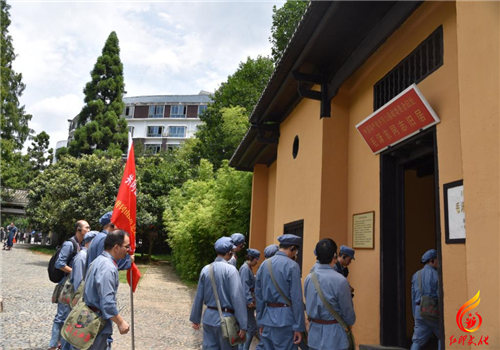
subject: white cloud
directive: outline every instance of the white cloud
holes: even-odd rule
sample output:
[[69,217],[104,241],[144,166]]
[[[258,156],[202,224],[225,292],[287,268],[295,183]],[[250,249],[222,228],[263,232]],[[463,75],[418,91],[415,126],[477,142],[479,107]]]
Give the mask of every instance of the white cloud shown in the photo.
[[121,57],[123,63],[127,96],[162,94],[195,94],[202,90],[213,91],[249,56],[270,55],[269,41],[273,3],[279,6],[284,2],[161,2],[157,3],[131,2],[67,2],[11,3],[11,25],[9,29],[14,41],[14,47],[18,56],[14,63],[14,69],[23,74],[23,80],[27,86],[21,101],[33,115],[32,126],[37,132],[44,130],[50,134],[52,147],[58,140],[67,138],[68,119],[73,118],[81,109],[83,102],[83,88],[90,79],[90,73],[110,32],[115,30],[120,41]]

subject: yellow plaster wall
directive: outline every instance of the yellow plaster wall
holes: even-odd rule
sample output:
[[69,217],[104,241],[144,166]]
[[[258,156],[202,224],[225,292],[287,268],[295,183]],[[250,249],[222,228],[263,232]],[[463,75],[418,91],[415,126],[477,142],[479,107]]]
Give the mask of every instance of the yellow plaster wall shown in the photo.
[[254,167],[253,175],[252,188],[251,219],[250,217],[250,238],[249,245],[251,248],[258,249],[262,254],[267,242],[266,238],[267,226],[268,204],[268,167],[265,165],[259,164]]
[[[322,138],[322,123],[320,119],[319,102],[311,100],[303,100],[280,126],[280,138],[277,155],[276,186],[274,233],[274,239],[282,234],[284,224],[298,220],[304,219],[303,265],[302,276],[306,277],[315,260],[313,253],[315,246],[319,239],[319,228],[321,184]],[[292,149],[295,136],[299,136],[299,150],[296,160],[292,155]]]
[[[456,311],[481,288],[482,298],[483,334],[488,334],[498,349],[500,269],[499,259],[500,211],[499,203],[500,189],[498,176],[500,161],[498,120],[500,115],[499,49],[500,45],[499,28],[500,9],[498,3],[438,2],[426,2],[409,18],[342,88],[338,96],[332,100],[332,118],[319,120],[319,103],[304,99],[280,126],[280,141],[277,160],[268,170],[266,245],[276,242],[276,238],[283,233],[283,224],[304,218],[304,241],[303,278],[314,262],[313,248],[319,238],[332,237],[340,244],[346,243],[352,245],[352,214],[375,210],[375,250],[357,250],[355,262],[350,266],[349,282],[356,289],[354,302],[357,318],[355,329],[358,344],[378,344],[380,340],[380,225],[380,181],[379,156],[373,155],[354,126],[373,112],[373,85],[388,72],[439,26],[443,25],[444,47],[444,65],[417,85],[442,121],[437,126],[438,172],[443,275],[445,340],[452,335],[461,336],[455,321]],[[443,184],[464,178],[467,226],[467,244],[445,244]],[[300,149],[297,159],[292,159],[292,146],[295,135],[300,137]]]
[[[350,95],[348,157],[348,190],[347,221],[348,242],[352,242],[352,214],[375,210],[375,249],[356,251],[356,261],[351,265],[349,278],[351,284],[356,290],[355,307],[357,315],[356,329],[360,330],[357,338],[360,344],[375,344],[380,342],[380,306],[380,225],[380,191],[379,156],[374,156],[354,126],[373,112],[373,85],[386,74],[439,26],[443,24],[444,48],[444,65],[417,85],[441,119],[441,123],[437,126],[440,193],[442,184],[462,178],[460,126],[458,98],[455,2],[429,2],[422,5],[387,41],[343,87],[345,93]],[[455,315],[450,309],[462,305],[466,298],[465,249],[464,245],[444,245],[444,221],[443,210],[441,204],[441,233],[443,261],[443,283],[445,291],[445,327],[452,327]]]
[[[500,102],[500,4],[496,2],[457,2],[458,62],[458,81],[460,100],[460,114],[466,223],[466,253],[460,257],[467,262],[465,271],[468,284],[460,287],[467,289],[467,295],[462,302],[472,298],[480,289],[481,303],[473,312],[478,312],[482,317],[483,323],[480,329],[473,334],[477,341],[481,335],[489,337],[489,349],[500,349],[500,262],[499,258],[500,244],[499,166],[500,150],[499,138]],[[452,334],[459,334],[459,330],[454,326]]]

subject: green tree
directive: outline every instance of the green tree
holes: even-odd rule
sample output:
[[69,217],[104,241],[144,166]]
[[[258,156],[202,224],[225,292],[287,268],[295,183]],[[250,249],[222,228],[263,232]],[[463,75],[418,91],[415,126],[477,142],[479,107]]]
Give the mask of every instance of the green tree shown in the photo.
[[[16,73],[11,67],[16,57],[12,41],[12,37],[9,34],[8,28],[11,22],[9,11],[10,7],[5,0],[0,0],[1,12],[0,18],[1,36],[1,48],[0,52],[1,60],[1,88],[0,95],[1,137],[2,141],[7,141],[12,140],[14,149],[18,150],[22,149],[24,143],[27,139],[31,132],[28,123],[33,116],[25,113],[24,106],[20,106],[19,99],[25,89],[25,85],[22,81],[22,73]],[[3,150],[3,143],[2,146],[2,156],[4,155]]]
[[23,188],[27,187],[28,178],[26,174],[29,169],[29,165],[26,157],[21,154],[24,142],[26,141],[32,131],[28,124],[32,117],[31,115],[25,113],[24,106],[20,105],[19,99],[25,89],[25,85],[22,81],[22,74],[16,72],[11,68],[16,57],[11,36],[8,29],[11,23],[9,11],[10,7],[5,0],[0,0],[1,11],[0,16],[1,38],[0,48],[1,74],[0,103],[0,151],[1,185],[12,188]]
[[166,205],[164,216],[165,223],[169,231],[168,241],[172,249],[174,266],[182,279],[196,280],[202,267],[213,260],[215,253],[213,246],[216,240],[222,236],[227,236],[235,232],[248,232],[251,191],[251,174],[237,171],[229,167],[226,159],[220,169],[214,174],[212,164],[202,159],[198,168],[198,178],[186,181],[181,187],[171,190]]
[[53,156],[53,150],[51,147],[49,150],[50,141],[49,143],[50,137],[45,131],[43,131],[37,135],[33,138],[31,146],[27,150],[32,170],[37,173],[44,171],[47,167],[51,164]]
[[243,107],[232,107],[230,108],[224,108],[221,110],[222,118],[222,129],[224,140],[224,149],[231,150],[236,150],[236,149],[247,131],[250,125],[248,119],[248,115]]
[[123,164],[120,158],[108,158],[95,155],[85,155],[80,158],[75,158],[67,155],[60,158],[57,163],[49,167],[30,183],[29,202],[26,211],[33,228],[47,232],[51,231],[58,234],[62,238],[66,238],[74,233],[74,223],[81,218],[87,220],[93,229],[99,230],[100,226],[98,221],[102,214],[112,209],[115,202],[123,171]]
[[[223,159],[230,159],[235,150],[234,143],[224,141],[224,133],[222,129],[223,122],[222,109],[240,106],[244,109],[244,112],[247,117],[252,111],[263,91],[273,71],[273,65],[270,58],[259,56],[255,59],[247,58],[247,62],[241,62],[238,69],[233,75],[229,76],[227,82],[221,84],[220,88],[214,93],[212,105],[211,103],[205,112],[200,118],[204,123],[199,126],[197,137],[200,141],[197,145],[195,151],[199,156],[208,160],[218,169],[221,165]],[[229,143],[232,147],[227,147]]]
[[74,156],[78,156],[82,154],[91,154],[97,150],[104,151],[111,150],[114,154],[126,151],[128,139],[127,132],[127,122],[121,115],[125,106],[123,101],[124,87],[123,66],[119,55],[120,51],[118,38],[115,32],[111,32],[102,50],[102,54],[97,60],[91,73],[91,81],[87,83],[84,89],[85,99],[85,104],[80,113],[78,127],[75,131],[75,138],[69,143],[69,153]]
[[308,5],[309,1],[294,1],[288,0],[281,8],[277,9],[276,6],[273,6],[271,36],[269,40],[272,45],[272,56],[274,63],[278,62],[292,37]]

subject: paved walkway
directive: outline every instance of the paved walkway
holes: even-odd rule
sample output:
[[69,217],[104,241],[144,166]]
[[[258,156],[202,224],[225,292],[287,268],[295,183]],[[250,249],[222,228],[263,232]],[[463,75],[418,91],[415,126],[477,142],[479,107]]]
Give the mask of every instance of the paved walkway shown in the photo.
[[[28,245],[15,244],[13,251],[0,251],[0,296],[3,300],[4,311],[0,313],[0,350],[28,349],[43,350],[48,348],[52,323],[56,310],[56,305],[50,302],[54,284],[48,280],[47,266],[51,256],[33,253],[27,249]],[[141,280],[138,289],[134,295],[135,333],[135,350],[150,349],[201,349],[202,339],[202,332],[193,330],[190,326],[189,315],[192,301],[195,291],[182,284],[170,266],[163,265],[159,266],[152,265]],[[130,301],[128,285],[122,283],[118,292],[118,302],[125,320],[130,321]],[[113,350],[131,349],[131,334],[121,336],[115,326]]]

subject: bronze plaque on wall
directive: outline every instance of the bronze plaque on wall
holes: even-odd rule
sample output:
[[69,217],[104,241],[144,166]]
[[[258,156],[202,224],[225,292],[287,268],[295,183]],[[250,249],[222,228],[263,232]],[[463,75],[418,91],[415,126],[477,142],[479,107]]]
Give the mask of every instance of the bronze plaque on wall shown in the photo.
[[355,249],[374,249],[374,239],[375,217],[375,211],[353,214],[353,222],[352,247]]

